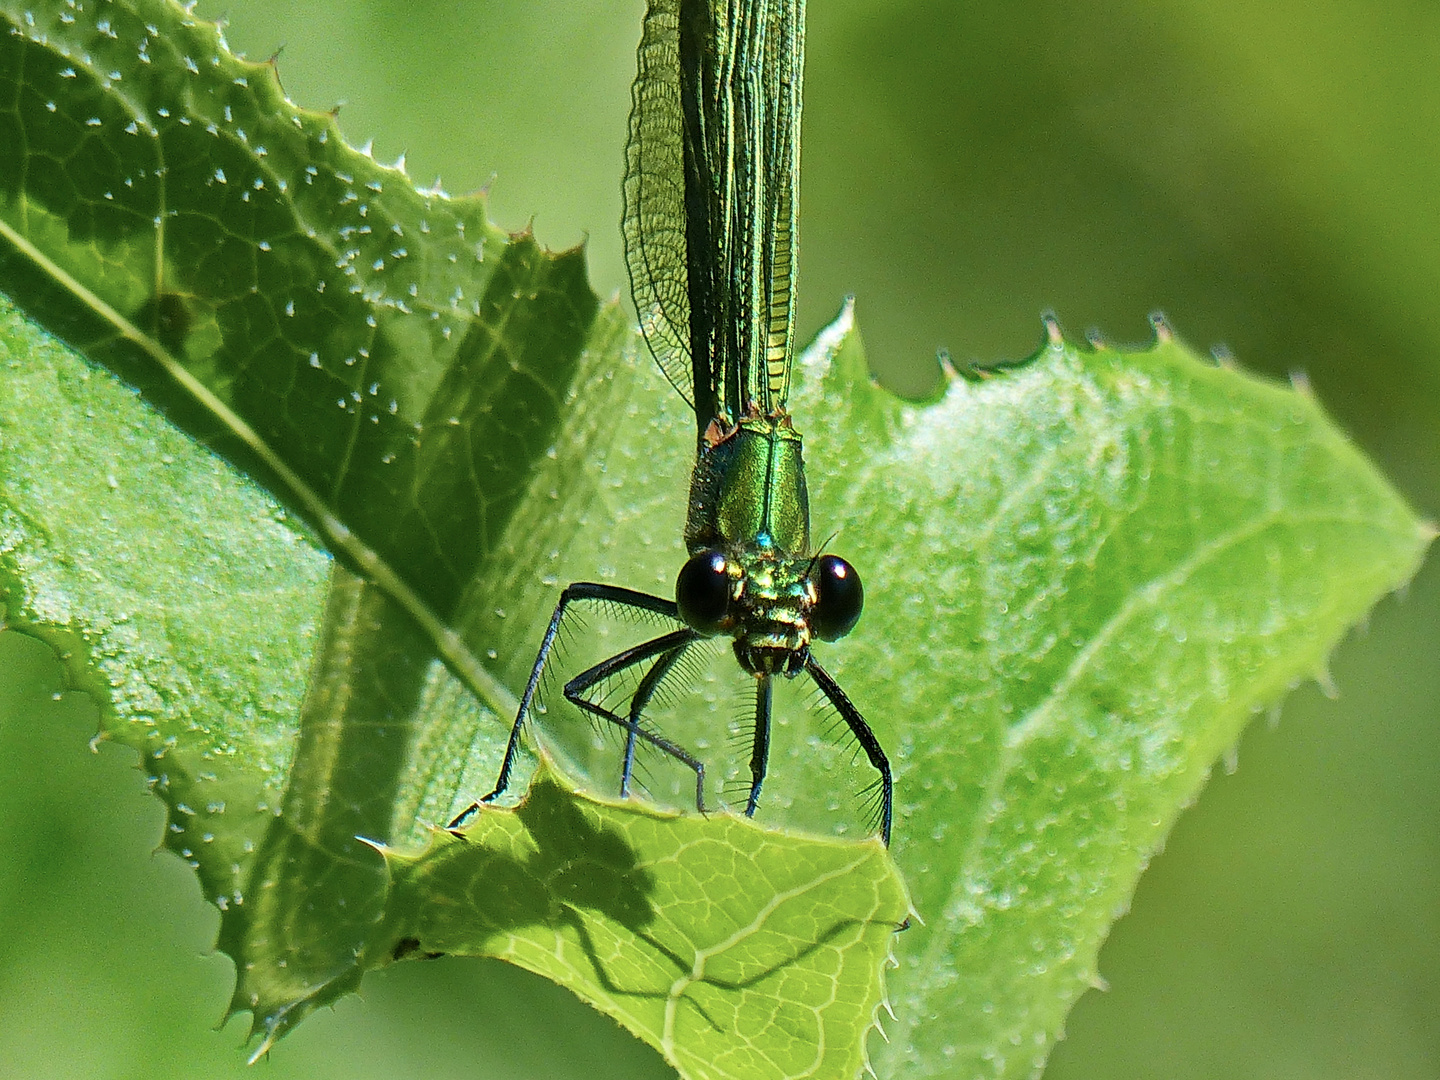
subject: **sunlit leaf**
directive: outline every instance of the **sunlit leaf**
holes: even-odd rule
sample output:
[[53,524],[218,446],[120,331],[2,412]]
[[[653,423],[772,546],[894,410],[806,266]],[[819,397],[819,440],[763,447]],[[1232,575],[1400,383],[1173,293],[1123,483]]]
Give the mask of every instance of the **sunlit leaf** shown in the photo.
[[855,1076],[861,1065],[863,1038],[879,1008],[873,982],[909,912],[907,899],[879,840],[822,842],[756,826],[743,818],[662,815],[633,805],[577,802],[543,770],[516,811],[485,810],[461,838],[438,832],[430,849],[419,855],[388,855],[395,888],[385,930],[374,937],[380,954],[453,953],[502,957],[571,987],[663,1052],[685,1076],[709,1078]]

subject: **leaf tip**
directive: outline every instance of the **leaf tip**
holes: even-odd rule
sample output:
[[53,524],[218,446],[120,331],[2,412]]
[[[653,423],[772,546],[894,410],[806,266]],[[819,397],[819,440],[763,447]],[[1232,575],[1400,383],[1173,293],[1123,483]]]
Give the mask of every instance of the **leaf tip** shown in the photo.
[[802,369],[820,379],[826,374],[855,328],[855,296],[849,293],[843,299],[840,310],[832,320],[818,331],[812,340],[801,353],[797,362]]
[[1057,315],[1053,310],[1048,309],[1043,312],[1041,317],[1046,336],[1046,342],[1052,350],[1058,350],[1064,347],[1064,334]]
[[1283,713],[1283,701],[1277,700],[1269,705],[1266,709],[1266,722],[1267,730],[1273,731],[1278,729]]
[[383,857],[386,857],[390,851],[389,845],[382,841],[369,838],[362,835],[355,834],[354,838],[356,841],[369,847]]
[[257,1063],[259,1059],[267,1054],[273,1046],[276,1040],[275,1032],[271,1031],[266,1033],[264,1037],[253,1053],[248,1056],[246,1060],[246,1065],[253,1065]]
[[943,384],[947,385],[958,380],[960,375],[953,361],[953,358],[948,348],[939,348],[936,353],[936,360]]
[[1157,310],[1150,312],[1149,321],[1153,330],[1156,343],[1162,345],[1167,345],[1173,343],[1175,339],[1175,334],[1163,311]]
[[1211,347],[1211,355],[1218,368],[1229,371],[1236,371],[1239,367],[1238,361],[1229,346],[1223,343],[1217,343]]

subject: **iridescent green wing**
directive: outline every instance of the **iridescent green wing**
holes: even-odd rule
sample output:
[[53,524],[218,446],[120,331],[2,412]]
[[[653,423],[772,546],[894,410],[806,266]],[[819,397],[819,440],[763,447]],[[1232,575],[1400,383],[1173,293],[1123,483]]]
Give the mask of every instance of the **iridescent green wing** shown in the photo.
[[692,318],[687,253],[686,179],[679,42],[680,0],[653,0],[646,13],[638,55],[638,71],[633,85],[624,184],[625,209],[623,235],[633,297],[645,342],[662,371],[695,411],[702,429],[714,412],[707,352],[702,352],[699,365],[692,365]]
[[748,123],[737,125],[737,142],[744,140],[756,149],[737,187],[742,193],[735,218],[743,239],[732,253],[732,277],[743,275],[747,297],[737,315],[756,337],[744,343],[742,389],[767,415],[786,408],[790,382],[798,234],[800,132],[804,51],[804,0],[769,0],[751,6],[761,38],[738,55],[738,70],[750,73],[742,83],[754,97],[743,111]]
[[791,363],[803,51],[804,0],[653,0],[647,13],[635,85],[627,154],[625,240],[633,293],[647,341],[666,376],[694,406],[702,429],[714,415],[734,419],[753,408],[767,415],[785,408]]

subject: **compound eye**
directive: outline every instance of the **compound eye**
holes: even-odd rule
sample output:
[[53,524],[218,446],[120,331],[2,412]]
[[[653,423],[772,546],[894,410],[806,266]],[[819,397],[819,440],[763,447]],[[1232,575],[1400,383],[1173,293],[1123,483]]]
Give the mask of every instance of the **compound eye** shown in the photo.
[[719,550],[707,550],[692,556],[679,571],[676,584],[676,600],[681,620],[692,629],[707,634],[714,634],[723,629],[729,613],[732,586],[728,560]]
[[809,616],[813,635],[823,641],[838,640],[850,632],[858,621],[863,608],[864,592],[858,573],[853,566],[843,559],[832,555],[824,555],[817,560],[811,576],[819,596]]

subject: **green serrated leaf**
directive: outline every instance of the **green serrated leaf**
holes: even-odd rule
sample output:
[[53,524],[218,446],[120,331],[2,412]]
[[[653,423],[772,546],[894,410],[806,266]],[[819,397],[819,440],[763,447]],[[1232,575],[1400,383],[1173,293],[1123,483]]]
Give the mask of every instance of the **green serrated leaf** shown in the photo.
[[[1336,642],[1382,594],[1408,581],[1433,535],[1305,394],[1201,360],[1166,332],[1144,351],[1080,348],[1052,339],[1025,363],[951,379],[931,403],[907,404],[873,385],[847,311],[808,352],[794,402],[797,426],[806,437],[815,530],[859,568],[867,587],[867,611],[856,631],[822,655],[897,761],[896,853],[922,922],[898,942],[900,970],[887,978],[898,1020],[871,1049],[880,1076],[1028,1075],[1043,1063],[1075,998],[1097,982],[1096,953],[1147,861],[1251,716],[1321,670]],[[687,415],[672,405],[658,374],[640,370],[637,404],[594,481],[604,502],[574,539],[559,581],[598,577],[663,591],[683,558],[678,538],[688,464]],[[795,704],[778,722],[761,821],[848,833],[864,822],[857,795],[871,776],[825,736],[826,720]],[[615,790],[618,754],[572,714],[544,721],[546,738],[562,741],[598,791]],[[698,706],[667,715],[666,733],[688,745],[718,744],[732,713]],[[540,626],[554,598],[540,586],[510,603],[521,625]],[[512,680],[529,670],[535,630],[506,638]],[[736,776],[745,768],[745,753],[709,751]],[[565,671],[578,671],[591,655],[577,642]],[[630,640],[619,636],[590,646],[602,656]]]
[[[343,146],[329,117],[297,111],[281,98],[273,70],[226,55],[214,31],[169,5],[119,5],[83,15],[16,14],[9,43],[17,129],[35,150],[0,181],[0,284],[88,354],[136,382],[175,419],[260,477],[310,522],[345,564],[334,567],[304,699],[272,733],[288,755],[257,792],[231,775],[263,759],[230,733],[224,697],[195,702],[213,709],[180,740],[162,707],[138,719],[111,708],[106,733],[149,750],[146,763],[172,813],[166,842],[195,866],[223,915],[219,944],[238,966],[233,1009],[250,1009],[267,1046],[311,1011],[357,985],[375,924],[389,901],[382,863],[355,838],[404,839],[421,818],[444,820],[494,772],[490,746],[475,737],[491,708],[513,709],[510,693],[474,659],[486,620],[504,619],[489,580],[514,571],[494,557],[516,511],[540,483],[549,496],[570,490],[554,442],[562,398],[585,346],[610,369],[620,340],[614,309],[599,320],[578,253],[547,257],[525,236],[508,244],[484,223],[481,203],[414,193],[402,176]],[[103,613],[46,621],[21,563],[54,517],[68,525],[66,505],[47,502],[15,536],[10,621],[38,632],[103,636]],[[589,416],[560,440],[569,455],[592,452],[604,417]],[[157,551],[138,576],[166,574],[176,561]],[[878,994],[878,964],[860,963],[871,1005]],[[155,589],[160,608],[188,606],[182,591]],[[73,161],[45,149],[69,141],[85,151]],[[858,1059],[861,1029],[853,1029],[840,1051]],[[482,704],[461,692],[445,667],[458,671]],[[104,156],[111,168],[87,172],[88,155]],[[592,399],[605,399],[604,375],[591,378]],[[71,662],[82,678],[93,643]],[[114,435],[102,425],[86,434],[102,444]],[[154,526],[130,504],[136,528]],[[120,646],[115,667],[138,658]]]
[[[393,650],[337,680],[317,662],[301,709],[299,677],[317,625],[348,644],[318,652],[332,657],[360,644],[400,640],[393,617],[369,620],[366,608],[389,600],[352,577],[332,586],[322,619],[325,560],[276,521],[277,508],[111,380],[29,330],[11,312],[0,326],[0,387],[7,416],[32,417],[38,427],[5,425],[0,481],[6,521],[0,579],[21,601],[9,609],[13,624],[56,641],[52,627],[81,628],[91,662],[115,685],[92,684],[118,714],[106,730],[131,743],[137,727],[150,732],[145,765],[176,809],[168,842],[199,870],[208,894],[225,912],[220,944],[238,963],[235,1008],[253,1008],[266,1046],[315,1008],[354,988],[365,969],[431,951],[497,955],[557,979],[652,1042],[692,1076],[853,1075],[880,999],[882,962],[908,907],[892,863],[875,843],[842,843],[778,834],[727,816],[675,819],[631,806],[596,806],[542,781],[519,812],[485,812],[458,848],[441,833],[436,849],[418,858],[386,853],[405,870],[392,890],[381,858],[352,830],[403,815],[438,772],[452,784],[460,748],[417,765],[383,748],[425,745],[394,726],[335,721],[329,693],[365,694],[358,672],[395,686],[402,663]],[[186,618],[214,619],[206,533],[218,526],[230,541],[257,534],[226,588],[253,613],[253,623],[220,614],[246,640],[246,660],[293,676],[271,708],[299,710],[302,724],[238,723],[237,679],[229,668],[212,671],[206,645],[238,650],[231,638],[215,643]],[[547,960],[541,944],[567,932],[573,918],[578,933],[631,957],[621,933],[644,934],[651,977],[666,962],[666,1001],[657,1002],[611,978],[626,966],[591,967],[576,950]],[[574,860],[605,855],[608,835],[634,851],[642,906],[627,913],[595,898],[608,882]],[[132,715],[120,685],[149,690],[156,669],[196,675],[181,713],[156,700],[145,715]],[[498,871],[475,885],[471,852],[483,862],[503,840],[541,894],[540,906],[520,909],[510,879]],[[118,448],[105,473],[84,472],[85,488],[53,483],[73,453],[103,453]],[[433,677],[419,721],[464,721]],[[240,777],[289,772],[283,796],[273,781],[257,795],[225,772],[225,759]],[[267,605],[263,584],[278,575],[291,582],[292,609]],[[175,503],[156,501],[165,484],[134,463],[164,459]],[[168,628],[198,651],[151,657]],[[307,632],[301,643],[271,636],[267,623],[279,616]],[[275,764],[260,753],[267,735],[291,754]],[[151,542],[143,560],[123,540],[131,529]],[[216,505],[213,520],[185,516],[186,505]],[[694,1019],[696,1007],[719,1019],[719,1030]],[[218,479],[232,497],[201,498]],[[73,514],[73,504],[103,506],[101,514]],[[220,852],[236,859],[227,876],[216,864]],[[107,612],[128,609],[119,633]],[[220,719],[211,726],[193,722],[207,711]],[[495,746],[482,756],[493,776]]]
[[[992,1060],[998,1076],[1021,1069],[1010,1047],[1029,1045],[1027,1072],[1093,969],[1094,949],[1147,854],[1257,701],[1267,700],[1322,659],[1329,642],[1382,586],[1404,578],[1429,536],[1303,396],[1201,364],[1170,343],[1142,357],[1047,348],[1030,365],[975,383],[954,383],[938,406],[915,407],[896,402],[861,381],[858,339],[850,338],[831,377],[801,386],[802,404],[840,410],[839,440],[813,428],[812,441],[875,463],[849,479],[872,487],[866,499],[829,470],[816,492],[817,512],[843,524],[848,551],[881,583],[855,639],[829,658],[902,761],[898,857],[915,884],[920,924],[903,935],[891,995],[906,1038],[874,1049],[880,1075],[896,1075],[901,1051],[920,1067],[945,1076],[967,1034],[971,1063]],[[1240,538],[1253,529],[1263,565],[1273,565],[1266,542],[1290,543],[1299,529],[1303,570],[1285,591],[1283,573],[1257,577],[1253,565],[1194,556],[1220,550],[1184,501],[1133,498],[1153,485],[1198,483],[1225,504],[1250,491],[1250,512],[1268,523],[1247,527],[1243,507],[1220,528]],[[1005,546],[1004,558],[955,560],[950,574],[1004,577],[970,605],[949,576],[930,580],[925,547],[911,547],[917,569],[883,539],[926,529],[932,559],[950,566],[955,521],[978,521],[963,536]],[[1078,649],[1025,720],[987,735],[977,718],[1014,716],[1048,651],[1026,642],[1066,645],[1053,629],[1078,610],[1103,648]],[[835,777],[777,745],[776,798],[766,817],[821,820],[813,791],[833,789]],[[1077,534],[1036,529],[1029,518],[1083,502],[1100,475],[1110,475],[1131,498],[1101,498],[1068,519],[1105,539],[1091,546],[1060,543],[1060,558],[1044,538]],[[1146,457],[1168,466],[1096,472],[1109,444],[1099,437],[1106,415],[1133,447],[1185,445],[1187,452]],[[68,569],[66,559],[33,558],[24,533],[6,545],[20,585]],[[985,453],[965,472],[948,461],[956,442],[1020,445],[1019,456]],[[619,518],[600,548],[650,528],[643,497]],[[1222,570],[1244,586],[1240,596],[1207,580],[1219,600],[1191,599],[1188,582]],[[62,471],[63,452],[39,436],[29,461],[41,475]],[[139,490],[119,461],[109,517]],[[124,564],[125,552],[78,534],[72,548]],[[1140,665],[1128,661],[1123,629],[1142,616],[1138,647],[1151,650]],[[1134,560],[1164,560],[1157,543],[1182,572],[1156,568],[1135,587]],[[1243,432],[1286,436],[1272,455],[1242,444]],[[4,369],[16,385],[55,377],[11,360]],[[9,469],[4,490],[12,507],[44,493],[12,481]],[[1215,427],[1207,443],[1174,440],[1198,418]],[[1052,599],[1035,627],[1014,604],[1027,598]],[[103,562],[79,566],[78,582],[104,580],[119,571]],[[664,435],[666,421],[631,411],[636,432]],[[1062,592],[1046,574],[1080,573],[1091,585]],[[1086,689],[1093,672],[1114,671],[1120,689]],[[669,441],[660,439],[646,460],[663,474]],[[1315,513],[1284,509],[1315,493],[1325,496]],[[608,463],[637,454],[637,443],[620,438]],[[1130,714],[1095,706],[1123,691]],[[570,473],[581,489],[607,475],[593,460],[589,478]],[[846,520],[866,508],[881,519],[862,529]],[[971,684],[976,664],[1012,665]],[[655,404],[664,408],[657,377],[641,369]],[[636,543],[635,573],[646,574],[644,546]],[[82,609],[71,616],[81,625],[104,617]],[[1113,546],[1119,534],[1135,534],[1130,552]],[[916,718],[897,732],[893,718],[907,710]],[[1005,478],[1007,469],[1034,475],[1027,484]],[[1184,642],[1172,623],[1185,615]],[[1069,438],[1082,421],[1098,426]],[[109,386],[96,376],[78,386]]]
[[377,958],[449,953],[501,957],[570,987],[661,1051],[685,1076],[710,1079],[857,1075],[862,1065],[863,1037],[879,1009],[878,973],[910,908],[902,886],[879,841],[818,841],[758,827],[744,818],[665,815],[636,805],[579,801],[543,768],[516,810],[485,809],[461,836],[436,832],[427,851],[413,855],[385,852],[395,889],[384,929],[371,940]]
[[258,476],[318,529],[328,546],[393,596],[483,699],[508,705],[508,694],[445,628],[514,509],[527,469],[549,446],[561,401],[598,310],[578,251],[551,258],[525,236],[509,240],[485,220],[483,200],[417,192],[400,168],[385,168],[343,143],[332,115],[298,109],[285,98],[273,65],[239,60],[223,48],[217,28],[162,0],[73,11],[64,3],[0,8],[0,85],[6,145],[21,148],[0,161],[0,288],[87,356],[121,374],[186,428]]
[[105,710],[104,732],[137,748],[157,791],[174,812],[165,843],[199,870],[205,896],[223,908],[240,893],[252,851],[281,798],[291,762],[307,658],[313,650],[328,561],[274,501],[140,403],[138,395],[27,326],[7,303],[0,306],[0,492],[0,591],[8,623],[53,644],[75,685],[90,692]]
[[865,623],[834,669],[868,709],[881,700],[891,720],[901,804],[895,852],[925,926],[903,940],[891,985],[900,1022],[874,1056],[881,1076],[1028,1075],[1041,1067],[1073,1001],[1098,981],[1096,954],[1117,912],[1125,908],[1142,868],[1251,715],[1323,667],[1336,642],[1382,594],[1408,581],[1435,531],[1421,522],[1307,395],[1201,361],[1163,328],[1154,347],[1140,352],[1077,349],[1053,336],[1029,362],[1013,370],[952,381],[941,400],[924,408],[901,404],[869,383],[858,337],[851,337],[831,374],[809,384],[796,412],[827,419],[810,441],[836,465],[813,488],[873,588]]
[[[175,421],[261,479],[316,530],[333,553],[373,583],[359,600],[339,569],[295,745],[295,702],[268,738],[285,756],[259,793],[232,775],[266,759],[223,730],[226,698],[199,700],[198,739],[169,734],[153,748],[155,717],[112,710],[106,730],[149,754],[158,791],[173,811],[166,842],[200,868],[207,892],[225,911],[220,941],[241,970],[235,1000],[272,1033],[313,1007],[315,990],[352,971],[366,904],[350,858],[356,832],[385,838],[409,828],[423,798],[454,803],[464,774],[444,775],[434,761],[407,771],[410,747],[469,741],[487,708],[509,712],[514,702],[456,632],[479,597],[471,592],[553,439],[562,403],[583,349],[612,347],[619,325],[588,288],[581,252],[547,255],[527,236],[507,238],[486,222],[482,200],[416,192],[400,168],[384,168],[342,142],[332,116],[298,110],[285,99],[272,65],[243,62],[224,50],[217,29],[169,2],[61,4],[0,8],[0,124],[13,151],[0,160],[0,288],[84,353],[128,379]],[[361,920],[296,926],[327,885]],[[326,730],[369,730],[385,743],[325,762]],[[210,821],[225,810],[255,818],[238,832]],[[477,694],[480,706],[447,684],[440,659]],[[19,596],[11,620],[54,623],[26,613],[35,598]],[[339,801],[336,774],[368,796]],[[277,955],[254,942],[288,941],[294,954]],[[86,651],[77,649],[73,672],[84,683]]]

